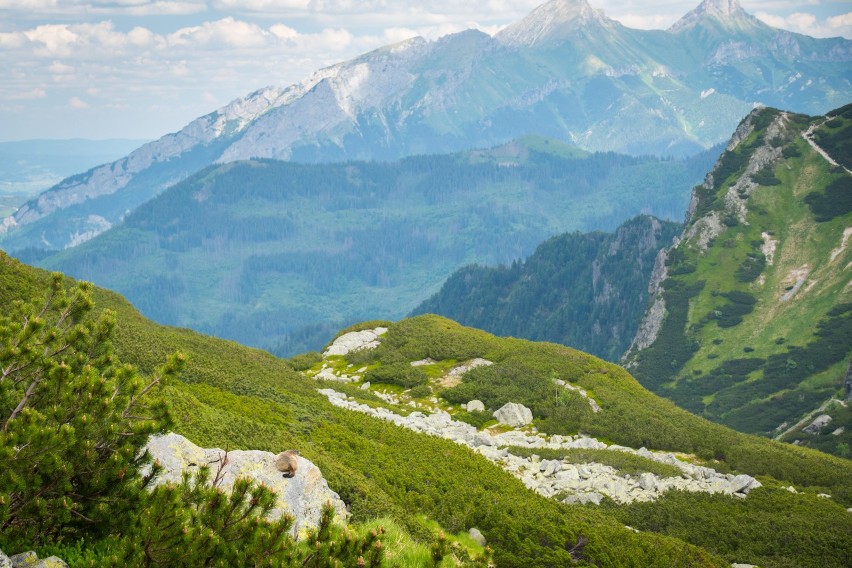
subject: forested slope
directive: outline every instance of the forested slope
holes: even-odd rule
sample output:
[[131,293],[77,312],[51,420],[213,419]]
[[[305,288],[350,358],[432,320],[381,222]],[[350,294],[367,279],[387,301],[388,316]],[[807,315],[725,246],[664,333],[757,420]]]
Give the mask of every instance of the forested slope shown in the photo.
[[564,344],[611,361],[617,361],[627,349],[635,333],[648,300],[648,284],[659,249],[670,246],[673,238],[681,230],[678,224],[649,217],[638,217],[625,222],[613,232],[567,233],[547,240],[527,259],[496,267],[474,265],[462,268],[449,277],[439,292],[416,308],[412,314],[434,313],[495,334]]
[[714,157],[710,152],[688,160],[665,160],[604,154],[588,155],[560,142],[531,137],[496,149],[455,155],[423,156],[390,163],[359,162],[317,165],[260,160],[210,167],[130,213],[124,222],[89,242],[37,262],[123,293],[145,314],[162,323],[183,326],[287,355],[318,348],[343,326],[365,319],[402,317],[439,288],[448,275],[465,264],[507,262],[530,253],[542,240],[568,230],[610,229],[642,211],[679,219],[688,201],[689,188],[700,179]]
[[[852,175],[849,170],[849,141],[852,137],[852,106],[846,106],[823,117],[809,117],[768,109],[757,110],[743,121],[729,147],[703,185],[695,188],[691,218],[678,245],[669,252],[656,298],[627,364],[646,387],[703,416],[744,431],[776,436],[850,456],[851,424],[843,387],[852,351],[852,298],[849,237],[852,230]],[[808,432],[801,431],[820,413],[834,417],[832,421]]]

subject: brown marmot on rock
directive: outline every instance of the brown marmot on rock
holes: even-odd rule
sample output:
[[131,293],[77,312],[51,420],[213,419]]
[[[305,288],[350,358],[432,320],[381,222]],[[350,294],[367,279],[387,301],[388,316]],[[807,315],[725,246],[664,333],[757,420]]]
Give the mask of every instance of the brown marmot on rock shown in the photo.
[[294,478],[298,467],[298,460],[299,452],[296,450],[287,450],[278,454],[275,459],[275,464],[277,469],[282,472],[284,477],[289,478]]

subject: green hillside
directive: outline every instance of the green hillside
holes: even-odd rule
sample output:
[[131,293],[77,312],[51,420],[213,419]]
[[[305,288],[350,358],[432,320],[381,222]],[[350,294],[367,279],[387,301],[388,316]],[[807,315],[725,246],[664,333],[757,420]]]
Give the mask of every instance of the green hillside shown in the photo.
[[[688,199],[688,189],[704,174],[714,156],[710,153],[679,161],[578,152],[557,141],[532,136],[499,148],[456,155],[422,156],[389,163],[361,162],[313,165],[263,160],[212,166],[134,210],[121,224],[82,245],[40,260],[38,264],[121,292],[146,315],[162,323],[187,327],[287,355],[318,348],[341,327],[366,319],[402,317],[439,288],[448,275],[465,264],[509,262],[530,253],[536,245],[552,235],[571,230],[612,229],[627,218],[644,211],[663,217],[680,217]],[[17,255],[24,261],[39,258],[31,252]]]
[[495,334],[565,344],[611,361],[617,361],[630,345],[648,300],[648,284],[658,251],[670,245],[680,228],[677,224],[648,217],[637,217],[624,223],[613,232],[569,233],[554,237],[539,246],[533,255],[524,260],[493,268],[475,265],[463,268],[451,275],[439,292],[416,308],[412,314],[434,313]]
[[[651,346],[630,355],[629,366],[643,385],[698,414],[740,430],[792,440],[851,457],[852,427],[842,388],[852,349],[852,288],[850,282],[852,207],[852,175],[849,171],[849,142],[852,137],[852,104],[822,117],[809,117],[765,109],[754,112],[742,122],[733,141],[705,183],[694,190],[693,213],[681,241],[667,256],[667,275],[655,303],[666,311],[658,331],[637,339]],[[801,418],[826,403],[822,412],[834,416],[829,425],[810,434],[800,431],[811,422]],[[815,141],[826,155],[819,153],[806,137]],[[652,316],[644,330],[654,329]]]
[[[187,364],[179,379],[163,391],[173,408],[177,431],[204,446],[274,450],[293,446],[321,468],[330,485],[350,507],[354,524],[389,517],[416,538],[434,542],[433,522],[452,534],[476,525],[488,539],[497,566],[597,565],[602,566],[725,566],[734,561],[767,566],[841,566],[852,553],[852,519],[844,508],[852,505],[852,462],[813,451],[738,433],[693,416],[645,390],[621,368],[564,346],[498,338],[431,315],[392,323],[378,350],[352,354],[350,364],[366,365],[392,381],[410,362],[428,357],[434,362],[424,373],[478,356],[494,362],[487,373],[465,378],[458,386],[494,405],[508,397],[531,406],[540,433],[586,433],[625,446],[677,450],[719,470],[757,475],[763,485],[744,498],[671,492],[654,502],[620,506],[606,500],[600,507],[568,505],[536,495],[511,476],[466,447],[334,407],[316,389],[332,386],[373,407],[384,405],[375,392],[336,383],[320,383],[295,370],[320,359],[318,355],[305,355],[290,363],[259,351],[185,330],[159,326],[142,317],[117,294],[96,289],[94,298],[98,307],[117,311],[116,354],[148,375],[174,350],[185,353]],[[40,295],[47,287],[49,276],[0,254],[0,305],[5,312],[14,299]],[[554,373],[587,390],[603,411],[566,412],[577,404],[564,406],[551,400]],[[437,389],[438,405],[447,409],[453,389]],[[347,358],[337,358],[327,363],[346,368]],[[59,543],[49,550],[67,553],[71,549]],[[792,483],[799,490],[795,494],[784,488]]]

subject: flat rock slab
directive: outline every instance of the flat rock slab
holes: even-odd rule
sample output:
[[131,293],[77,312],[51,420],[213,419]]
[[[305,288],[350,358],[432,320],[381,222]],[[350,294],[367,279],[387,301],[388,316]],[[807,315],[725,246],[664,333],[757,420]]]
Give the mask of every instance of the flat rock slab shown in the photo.
[[326,350],[323,354],[325,356],[332,356],[336,355],[340,356],[347,355],[348,353],[362,349],[374,349],[380,344],[379,337],[389,330],[383,327],[379,327],[374,329],[346,333],[337,338]]

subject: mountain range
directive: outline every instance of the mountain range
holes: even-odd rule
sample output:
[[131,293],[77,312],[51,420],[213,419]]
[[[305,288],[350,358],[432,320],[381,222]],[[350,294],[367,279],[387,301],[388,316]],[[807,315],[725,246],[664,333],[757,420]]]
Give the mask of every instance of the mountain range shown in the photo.
[[72,139],[62,140],[46,140],[23,140],[0,142],[0,217],[4,218],[15,213],[18,207],[47,189],[69,176],[118,159],[137,148],[147,141],[121,139],[99,140]]
[[120,221],[131,211],[170,186],[209,165],[253,158],[272,158],[303,162],[325,162],[355,159],[388,160],[416,154],[448,152],[494,146],[533,132],[593,151],[617,151],[630,154],[689,155],[725,141],[743,115],[757,103],[817,115],[848,102],[852,75],[852,42],[841,38],[817,39],[773,28],[746,13],[735,0],[706,0],[667,30],[634,30],[621,25],[580,0],[552,0],[494,36],[471,30],[430,41],[417,37],[318,71],[295,86],[264,88],[192,122],[181,130],[145,145],[120,160],[64,180],[2,221],[2,247],[9,252],[28,248],[61,249],[81,243]]
[[19,257],[111,288],[127,296],[143,313],[163,323],[188,327],[288,355],[318,349],[341,327],[361,320],[402,318],[435,291],[453,271],[468,263],[504,263],[529,254],[542,240],[565,231],[613,230],[625,219],[643,212],[664,217],[679,217],[688,204],[689,190],[710,168],[718,152],[708,151],[693,158],[677,160],[583,152],[570,145],[533,135],[496,148],[446,155],[418,156],[392,162],[350,162],[339,164],[304,164],[264,159],[210,166],[134,210],[118,225],[82,245],[45,256],[21,250]]

